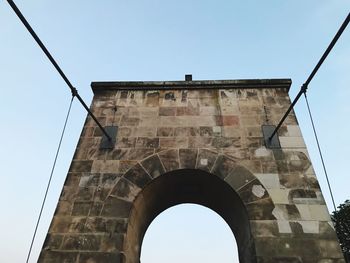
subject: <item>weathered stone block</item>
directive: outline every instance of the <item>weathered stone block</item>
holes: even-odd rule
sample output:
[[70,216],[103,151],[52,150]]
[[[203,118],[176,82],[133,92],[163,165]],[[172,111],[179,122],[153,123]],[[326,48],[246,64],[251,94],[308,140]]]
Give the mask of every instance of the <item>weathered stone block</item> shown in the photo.
[[186,137],[171,137],[167,138],[168,137],[164,138],[160,138],[160,147],[163,148],[180,148],[184,147],[184,148],[188,147],[188,138]]
[[90,234],[76,234],[72,235],[66,235],[63,241],[62,248],[63,250],[67,250],[94,251],[98,251],[100,247],[101,240],[101,236]]
[[93,162],[94,161],[75,161],[73,160],[69,170],[71,172],[89,172],[91,169]]
[[162,137],[166,137],[173,136],[174,134],[174,128],[172,127],[160,127],[158,128],[157,129],[157,136]]
[[177,149],[169,149],[171,150],[167,150],[159,152],[158,155],[166,171],[170,171],[175,170],[179,168],[179,154]]
[[235,166],[231,171],[225,178],[224,180],[234,189],[237,191],[239,191],[242,187],[255,180],[258,185],[260,183],[258,182],[253,174],[245,168],[241,166]]
[[179,154],[180,168],[194,168],[196,167],[196,163],[198,150],[194,149],[179,149]]
[[53,251],[47,250],[48,251],[43,250],[40,255],[38,262],[55,263],[76,263],[76,261],[78,256],[78,252],[57,251]]
[[135,149],[130,149],[130,150],[126,158],[130,160],[141,160],[153,154],[154,153],[154,149],[148,148],[139,148]]
[[142,168],[140,164],[138,164],[136,165],[126,173],[125,173],[124,177],[139,187],[142,188],[144,187],[146,183],[148,183],[151,179],[151,178],[147,172]]
[[91,206],[91,202],[87,201],[89,202],[79,201],[75,201],[73,205],[72,215],[75,216],[87,216],[89,213]]
[[43,245],[43,249],[46,250],[54,250],[59,249],[62,243],[63,239],[63,235],[57,234],[48,234],[46,237],[45,241]]
[[125,178],[121,178],[117,183],[109,194],[110,196],[114,196],[120,199],[122,199],[131,202],[134,200],[137,195],[141,190],[141,189],[126,179]]
[[101,241],[100,250],[106,252],[117,252],[121,251],[123,247],[124,235],[122,234],[110,234],[108,235],[104,235],[101,237]]
[[142,165],[151,176],[153,178],[155,178],[159,176],[164,173],[165,173],[165,170],[163,165],[161,161],[160,160],[158,155],[154,155],[146,159],[141,162]]
[[175,116],[176,114],[177,108],[175,107],[160,107],[159,110],[159,116]]
[[230,159],[223,155],[219,155],[213,167],[211,172],[216,175],[222,178],[223,179],[228,175],[229,175],[232,170],[237,166],[236,162],[231,159]]
[[118,218],[127,218],[129,214],[132,205],[133,204],[127,201],[115,198],[109,197],[105,202],[104,206],[101,212],[101,216],[115,217]]
[[94,173],[117,173],[119,170],[119,161],[117,160],[95,160],[91,168],[91,172]]
[[218,155],[216,154],[218,153],[205,149],[199,149],[197,160],[196,168],[210,172],[215,162]]
[[158,148],[159,146],[159,138],[155,138],[139,137],[137,139],[135,147],[138,148]]
[[127,226],[127,221],[123,219],[106,218],[102,217],[87,217],[85,225],[82,231],[84,232],[93,233],[105,233],[112,234],[116,233],[122,234],[126,232]]

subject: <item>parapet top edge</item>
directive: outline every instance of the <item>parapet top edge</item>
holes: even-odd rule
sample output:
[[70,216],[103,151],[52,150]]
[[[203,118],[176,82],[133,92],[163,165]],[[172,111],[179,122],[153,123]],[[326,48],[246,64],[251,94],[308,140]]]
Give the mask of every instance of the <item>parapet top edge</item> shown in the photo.
[[286,88],[288,92],[292,83],[291,79],[286,78],[284,79],[251,79],[229,80],[207,80],[185,81],[117,81],[95,82],[91,82],[91,87],[94,93],[101,91],[112,90],[163,90],[186,89],[229,89],[242,88],[240,89],[249,88]]

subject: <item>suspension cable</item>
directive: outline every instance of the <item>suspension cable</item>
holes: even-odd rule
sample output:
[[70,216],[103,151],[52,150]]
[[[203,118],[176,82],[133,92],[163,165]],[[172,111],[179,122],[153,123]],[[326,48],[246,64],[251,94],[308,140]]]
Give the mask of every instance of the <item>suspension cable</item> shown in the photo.
[[318,137],[313,119],[313,118],[308,100],[306,93],[307,92],[304,92],[304,96],[306,101],[308,111],[312,126],[313,130],[313,131],[317,145],[323,168],[325,176],[327,181],[328,187],[331,197],[334,209],[335,212],[337,210],[336,207],[334,199],[332,190],[328,176],[328,175],[325,164],[321,149]]
[[70,89],[74,97],[75,95],[79,101],[98,126],[110,142],[113,139],[111,137],[102,126],[81,97],[78,93],[77,89],[73,86],[58,64],[52,56],[48,50],[37,35],[33,29],[25,18],[21,12],[12,0],[7,0],[7,1],[13,10],[19,18],[23,24],[32,36],[42,50],[55,68],[66,83]]
[[26,261],[26,263],[28,263],[31,254],[37,231],[41,218],[43,210],[46,200],[49,189],[55,168],[57,160],[61,146],[63,137],[65,132],[67,123],[70,115],[72,105],[74,97],[74,95],[73,95],[69,105],[68,112],[67,112],[64,124],[60,138],[56,152],[53,164],[48,182],[44,196],[38,218],[36,224],[34,232],[32,238],[29,250]]
[[350,21],[350,12],[339,29],[331,42],[324,53],[315,67],[304,84],[302,86],[300,90],[290,106],[278,124],[269,138],[271,141],[273,137],[277,132],[297,102],[303,93],[305,94],[309,84],[323,63],[333,48],[337,41],[340,37]]

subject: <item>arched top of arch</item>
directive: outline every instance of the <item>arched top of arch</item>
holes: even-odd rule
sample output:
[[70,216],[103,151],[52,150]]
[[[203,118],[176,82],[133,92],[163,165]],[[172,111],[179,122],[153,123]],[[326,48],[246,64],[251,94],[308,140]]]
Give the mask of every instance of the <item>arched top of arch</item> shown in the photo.
[[239,195],[247,210],[250,220],[275,219],[272,213],[274,206],[268,192],[262,184],[249,170],[227,155],[206,149],[168,149],[152,155],[140,161],[128,170],[124,175],[117,179],[106,200],[108,205],[108,198],[111,203],[115,203],[116,198],[120,202],[126,202],[122,206],[126,207],[126,211],[139,194],[146,186],[159,177],[174,171],[183,170],[201,170],[216,176],[225,182]]

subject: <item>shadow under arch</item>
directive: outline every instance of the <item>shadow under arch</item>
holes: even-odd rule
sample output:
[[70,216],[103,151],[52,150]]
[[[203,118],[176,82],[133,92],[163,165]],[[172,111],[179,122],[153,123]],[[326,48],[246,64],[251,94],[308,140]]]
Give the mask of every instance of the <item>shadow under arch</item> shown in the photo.
[[125,239],[124,247],[124,251],[127,263],[135,263],[139,262],[143,238],[148,227],[157,216],[166,209],[179,204],[188,203],[198,204],[211,209],[221,216],[230,227],[236,239],[240,263],[256,263],[254,240],[251,233],[247,211],[243,202],[240,197],[232,187],[220,178],[212,174],[202,170],[192,169],[179,169],[164,174],[156,178],[146,185],[134,200],[134,204],[129,216],[129,222]]

